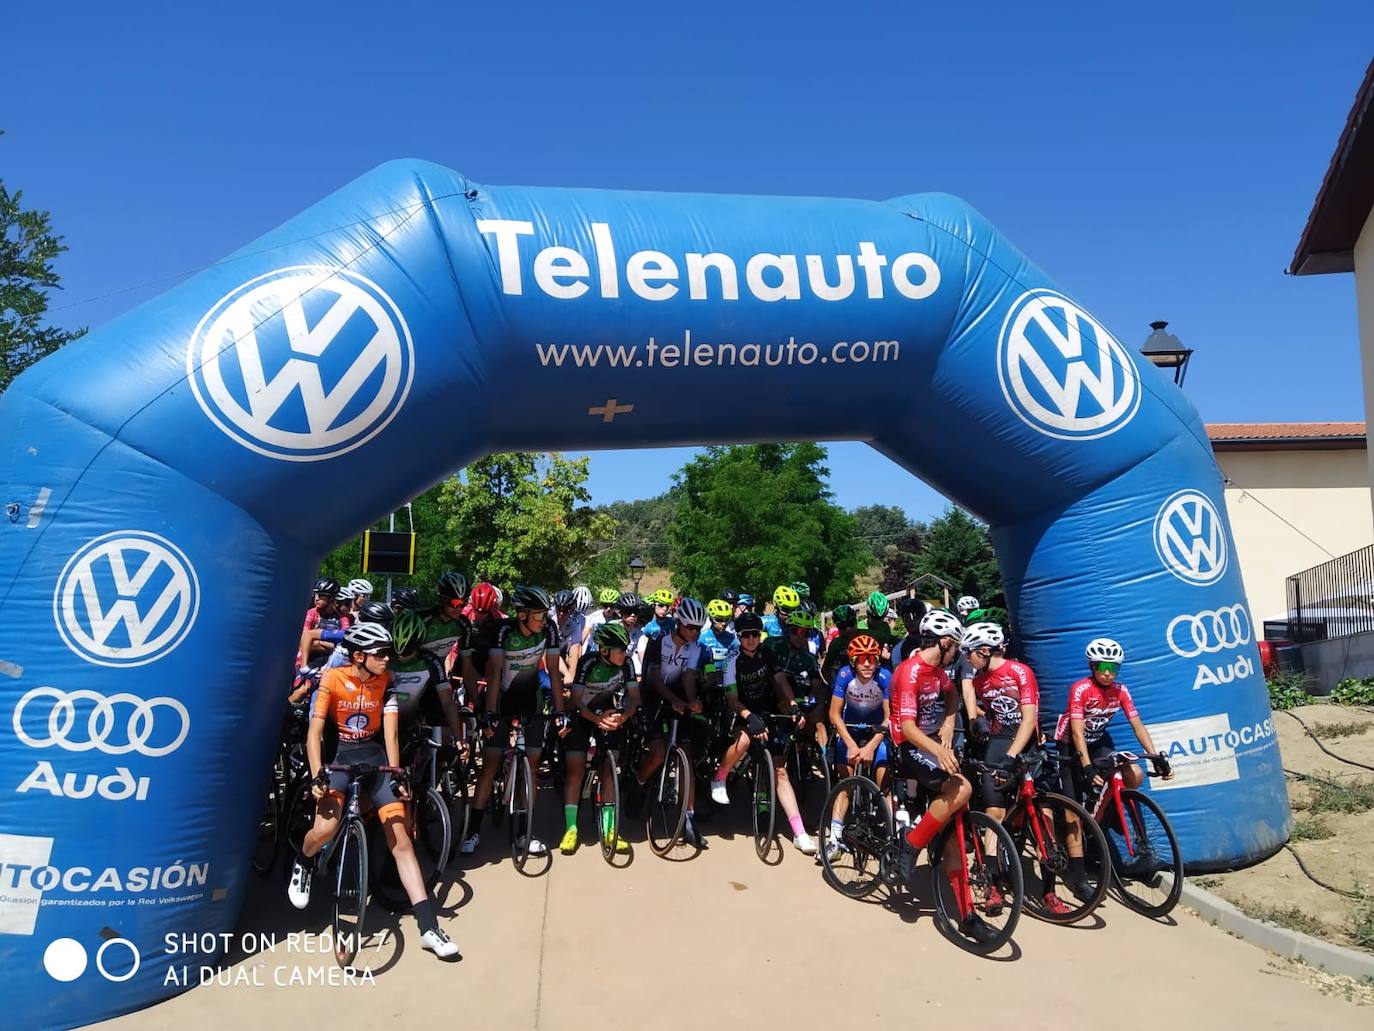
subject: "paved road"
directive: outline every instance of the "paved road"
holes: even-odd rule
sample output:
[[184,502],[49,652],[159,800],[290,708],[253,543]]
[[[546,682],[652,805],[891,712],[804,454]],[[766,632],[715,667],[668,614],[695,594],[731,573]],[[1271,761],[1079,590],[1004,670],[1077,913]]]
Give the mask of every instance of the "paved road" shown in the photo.
[[[950,945],[935,931],[928,904],[898,906],[852,902],[825,887],[814,864],[790,849],[775,868],[758,862],[746,833],[726,837],[727,827],[712,825],[713,848],[689,863],[666,863],[641,844],[627,869],[609,869],[594,847],[555,860],[546,876],[524,879],[498,851],[503,835],[480,850],[477,862],[444,888],[445,925],[465,951],[461,963],[443,964],[421,949],[413,919],[380,914],[370,925],[378,942],[360,959],[375,970],[374,983],[305,986],[290,979],[327,976],[336,968],[321,942],[301,938],[292,951],[287,933],[324,930],[329,915],[321,898],[304,914],[292,910],[276,887],[251,899],[242,929],[277,934],[276,948],[238,959],[219,976],[241,983],[204,985],[156,1007],[101,1025],[113,1029],[267,1029],[282,1027],[376,1028],[400,1017],[490,1028],[609,1029],[651,1026],[657,1030],[714,1027],[726,1016],[791,1029],[840,1028],[876,1017],[965,1021],[974,1012],[997,1014],[1015,1028],[1273,1028],[1370,1029],[1370,1010],[1330,996],[1275,967],[1277,959],[1180,911],[1174,925],[1149,922],[1108,901],[1096,927],[1059,928],[1023,918],[1012,950],[991,960],[974,957]],[[1114,970],[1136,980],[1115,1005],[1098,985]]]

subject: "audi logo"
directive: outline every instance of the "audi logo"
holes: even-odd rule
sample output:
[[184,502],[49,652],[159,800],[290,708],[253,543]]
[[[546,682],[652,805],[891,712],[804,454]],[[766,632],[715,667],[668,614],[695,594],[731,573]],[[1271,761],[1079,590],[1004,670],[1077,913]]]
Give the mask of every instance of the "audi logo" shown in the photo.
[[1181,614],[1169,622],[1165,636],[1173,652],[1185,659],[1246,645],[1251,641],[1251,622],[1245,605],[1239,603],[1214,610],[1207,610],[1194,614]]
[[[90,690],[65,691],[43,685],[32,690],[22,697],[13,713],[13,727],[19,739],[31,748],[60,747],[68,751],[83,752],[94,749],[109,755],[121,755],[133,752],[150,757],[164,756],[176,750],[186,738],[190,724],[189,712],[178,699],[163,696],[145,700],[129,693],[120,693],[107,697]],[[169,743],[150,745],[156,723],[160,720],[161,739],[166,736],[170,720],[177,721],[176,733]],[[85,715],[84,732],[78,729],[78,706],[91,705]],[[116,708],[130,705],[127,719],[117,718]],[[36,726],[41,729],[46,708],[46,735],[32,733]],[[159,710],[169,710],[168,714],[158,717]]]

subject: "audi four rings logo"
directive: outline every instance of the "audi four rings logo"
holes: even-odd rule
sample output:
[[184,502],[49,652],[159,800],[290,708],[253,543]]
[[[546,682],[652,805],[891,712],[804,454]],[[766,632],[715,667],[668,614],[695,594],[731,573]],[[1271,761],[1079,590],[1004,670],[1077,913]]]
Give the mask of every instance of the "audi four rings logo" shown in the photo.
[[1170,573],[1187,583],[1200,586],[1216,583],[1227,570],[1228,550],[1222,520],[1212,502],[1198,490],[1184,490],[1171,495],[1161,507],[1154,521],[1154,543],[1157,554]]
[[408,395],[415,370],[411,335],[397,305],[378,285],[351,271],[323,266],[295,266],[269,272],[242,285],[221,298],[197,325],[188,347],[187,366],[194,397],[211,421],[237,443],[263,456],[290,461],[315,461],[345,454],[374,437],[394,418]]
[[109,533],[88,541],[69,560],[59,576],[53,602],[54,618],[59,633],[69,648],[88,661],[102,666],[132,667],[152,662],[175,649],[190,631],[198,611],[200,585],[188,557],[167,539],[146,531],[124,530]]
[[31,748],[59,747],[72,752],[98,751],[111,755],[121,755],[133,752],[150,757],[164,756],[176,750],[186,738],[190,727],[189,712],[179,700],[164,696],[145,700],[129,693],[119,693],[107,697],[91,690],[63,691],[53,687],[41,686],[30,691],[21,698],[14,712],[12,723],[18,739]]
[[1013,303],[1002,326],[997,348],[997,368],[1001,389],[1010,407],[1025,423],[1044,435],[1067,440],[1088,440],[1106,436],[1126,426],[1138,409],[1142,393],[1134,361],[1118,341],[1094,318],[1070,299],[1048,289],[1027,291]]
[[1165,635],[1171,648],[1179,657],[1192,658],[1242,646],[1251,642],[1251,622],[1245,605],[1239,603],[1214,610],[1206,610],[1193,614],[1181,614],[1169,622]]

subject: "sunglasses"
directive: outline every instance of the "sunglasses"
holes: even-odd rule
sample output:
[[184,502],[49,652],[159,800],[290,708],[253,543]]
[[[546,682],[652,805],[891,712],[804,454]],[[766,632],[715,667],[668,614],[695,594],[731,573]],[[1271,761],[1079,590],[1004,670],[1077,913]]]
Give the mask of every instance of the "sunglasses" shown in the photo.
[[757,631],[742,631],[738,636],[742,639],[757,638],[761,638],[761,632]]
[[1122,664],[1118,662],[1101,661],[1094,664],[1093,669],[1099,672],[1114,673],[1118,672]]
[[465,603],[463,599],[459,598],[449,599],[448,604],[448,608],[453,608],[455,609],[463,607]]

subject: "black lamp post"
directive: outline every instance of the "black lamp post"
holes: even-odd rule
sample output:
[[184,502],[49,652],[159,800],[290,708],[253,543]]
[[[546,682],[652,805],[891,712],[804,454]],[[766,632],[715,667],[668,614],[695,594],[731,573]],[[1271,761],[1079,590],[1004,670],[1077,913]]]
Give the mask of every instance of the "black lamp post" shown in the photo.
[[633,582],[635,592],[638,593],[640,583],[646,569],[646,565],[640,557],[637,555],[629,561],[628,565]]
[[1177,337],[1165,331],[1168,323],[1164,321],[1155,321],[1150,324],[1153,331],[1141,348],[1142,355],[1158,368],[1172,370],[1175,384],[1179,387],[1183,386],[1186,373],[1193,350],[1184,346]]

